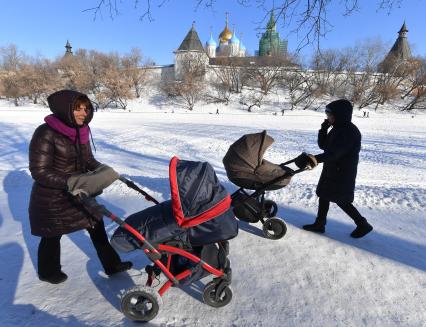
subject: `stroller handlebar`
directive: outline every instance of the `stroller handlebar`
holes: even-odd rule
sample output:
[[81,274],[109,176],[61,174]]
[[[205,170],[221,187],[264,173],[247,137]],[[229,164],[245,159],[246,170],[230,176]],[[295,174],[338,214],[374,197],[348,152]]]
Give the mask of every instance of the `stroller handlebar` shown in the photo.
[[147,201],[150,201],[156,203],[154,204],[159,204],[159,201],[154,198],[146,192],[144,191],[140,188],[132,181],[128,179],[121,175],[120,175],[118,179],[125,184],[130,188],[134,190],[135,190],[143,195]]
[[295,171],[291,168],[286,166],[287,163],[288,165],[288,162],[280,164],[279,165],[281,168],[285,173],[287,176],[287,174],[292,176],[293,174],[294,176]]
[[126,182],[131,182],[123,176],[121,175],[120,174],[118,179],[122,182],[126,184],[128,183]]

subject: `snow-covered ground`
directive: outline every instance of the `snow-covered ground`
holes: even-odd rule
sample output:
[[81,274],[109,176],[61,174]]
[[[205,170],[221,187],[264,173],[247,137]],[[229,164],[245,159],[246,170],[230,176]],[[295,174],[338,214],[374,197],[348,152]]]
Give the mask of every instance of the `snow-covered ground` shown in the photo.
[[[241,223],[239,236],[230,242],[234,297],[228,306],[218,309],[203,304],[201,292],[206,279],[183,289],[173,288],[165,294],[162,310],[148,326],[426,326],[426,115],[402,114],[395,112],[371,113],[369,119],[356,112],[353,120],[363,134],[363,144],[358,173],[355,204],[376,229],[364,238],[356,240],[348,237],[355,225],[335,206],[331,207],[326,233],[318,235],[301,230],[301,226],[314,220],[317,207],[315,188],[322,167],[296,176],[288,186],[267,195],[279,204],[279,215],[287,222],[288,232],[280,241],[264,239],[258,226]],[[138,251],[121,257],[134,261],[134,270],[109,279],[104,274],[87,233],[82,231],[62,237],[62,266],[70,279],[57,286],[39,282],[36,271],[38,238],[31,235],[27,211],[32,180],[28,170],[28,147],[33,131],[50,111],[37,106],[14,107],[1,99],[0,111],[0,326],[134,326],[119,310],[119,296],[128,287],[146,282],[143,267],[149,262],[143,253]],[[168,162],[174,154],[183,159],[209,161],[228,190],[232,192],[237,188],[228,181],[221,161],[230,144],[244,134],[266,130],[276,141],[266,153],[266,159],[278,163],[290,159],[303,151],[317,153],[316,132],[325,115],[311,111],[286,111],[284,116],[272,115],[273,107],[261,114],[221,107],[217,116],[215,104],[190,112],[180,109],[171,114],[171,108],[134,102],[129,105],[131,112],[121,110],[97,112],[91,125],[97,151],[97,159],[114,167],[117,171],[133,180],[159,200],[169,199]],[[135,192],[117,181],[102,193],[101,200],[110,210],[123,217],[151,205]],[[108,233],[112,233],[117,226],[106,220]]]

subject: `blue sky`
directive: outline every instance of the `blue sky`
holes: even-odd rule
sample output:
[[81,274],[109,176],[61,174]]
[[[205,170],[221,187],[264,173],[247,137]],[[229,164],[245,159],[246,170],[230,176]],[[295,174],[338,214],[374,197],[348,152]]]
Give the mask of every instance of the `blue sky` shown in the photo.
[[[173,64],[173,51],[177,49],[194,21],[201,40],[204,44],[208,40],[211,27],[216,41],[225,24],[225,12],[229,12],[230,27],[235,26],[237,35],[242,35],[242,39],[248,51],[253,54],[258,47],[259,27],[263,27],[267,22],[260,23],[266,13],[260,8],[256,7],[256,0],[252,0],[252,7],[244,7],[238,4],[236,0],[217,0],[213,9],[202,7],[195,10],[195,0],[167,0],[162,8],[158,8],[157,4],[164,1],[151,0],[153,21],[139,19],[144,10],[144,0],[139,0],[138,8],[134,8],[134,0],[117,1],[121,12],[112,21],[105,7],[103,11],[103,17],[98,16],[95,21],[93,12],[82,12],[97,4],[98,0],[42,0],[38,1],[14,0],[2,2],[0,14],[0,47],[13,43],[21,50],[32,56],[39,54],[52,59],[63,54],[66,41],[70,40],[73,50],[80,48],[93,49],[104,52],[115,51],[121,53],[129,53],[132,47],[139,47],[146,56],[151,58],[158,64]],[[426,0],[404,0],[399,8],[394,8],[390,14],[385,11],[377,11],[377,0],[361,0],[359,11],[348,17],[342,17],[342,6],[334,5],[328,14],[328,19],[333,25],[332,30],[321,42],[322,48],[341,48],[355,45],[359,41],[379,38],[386,44],[391,47],[397,36],[397,32],[405,19],[409,30],[408,39],[413,46],[412,50],[415,55],[426,56],[426,21],[424,17],[426,10]],[[282,38],[288,39],[289,51],[294,50],[298,45],[297,34],[289,33],[290,29],[279,23],[278,28]],[[311,46],[301,52],[308,57],[313,51]],[[332,1],[338,5],[341,1]]]

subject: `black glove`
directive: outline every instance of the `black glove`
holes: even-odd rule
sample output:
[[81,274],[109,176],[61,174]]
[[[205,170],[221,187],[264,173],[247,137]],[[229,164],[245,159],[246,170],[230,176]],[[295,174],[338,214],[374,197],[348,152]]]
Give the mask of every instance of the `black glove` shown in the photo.
[[327,120],[329,119],[325,119],[321,125],[321,129],[328,129],[331,125],[329,121]]
[[295,161],[296,166],[300,169],[304,169],[307,168],[311,169],[315,168],[318,164],[318,162],[315,156],[311,154],[308,154],[304,152],[296,158]]
[[104,216],[108,216],[109,214],[108,210],[102,205],[97,202],[95,198],[91,197],[83,197],[82,199],[81,197],[81,202],[85,209],[95,220],[100,221],[102,220]]
[[294,162],[296,166],[300,169],[304,169],[307,165],[309,162],[309,158],[307,154],[303,152],[303,153],[296,157]]

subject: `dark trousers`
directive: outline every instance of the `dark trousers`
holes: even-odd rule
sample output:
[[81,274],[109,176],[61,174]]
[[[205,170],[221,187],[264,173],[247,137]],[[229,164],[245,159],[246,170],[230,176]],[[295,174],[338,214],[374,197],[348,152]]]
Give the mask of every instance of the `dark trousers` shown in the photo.
[[[42,237],[38,249],[38,274],[44,277],[48,277],[57,274],[61,271],[60,256],[60,240],[62,235],[54,237]],[[108,269],[114,267],[121,262],[120,258],[116,251],[112,247],[108,239],[103,221],[100,221],[92,228],[87,229],[98,256],[104,269]]]
[[[349,217],[353,219],[353,220],[357,226],[364,224],[366,220],[353,205],[352,203],[336,203]],[[317,221],[325,225],[330,203],[331,202],[322,198],[319,198],[319,205],[317,217]]]

